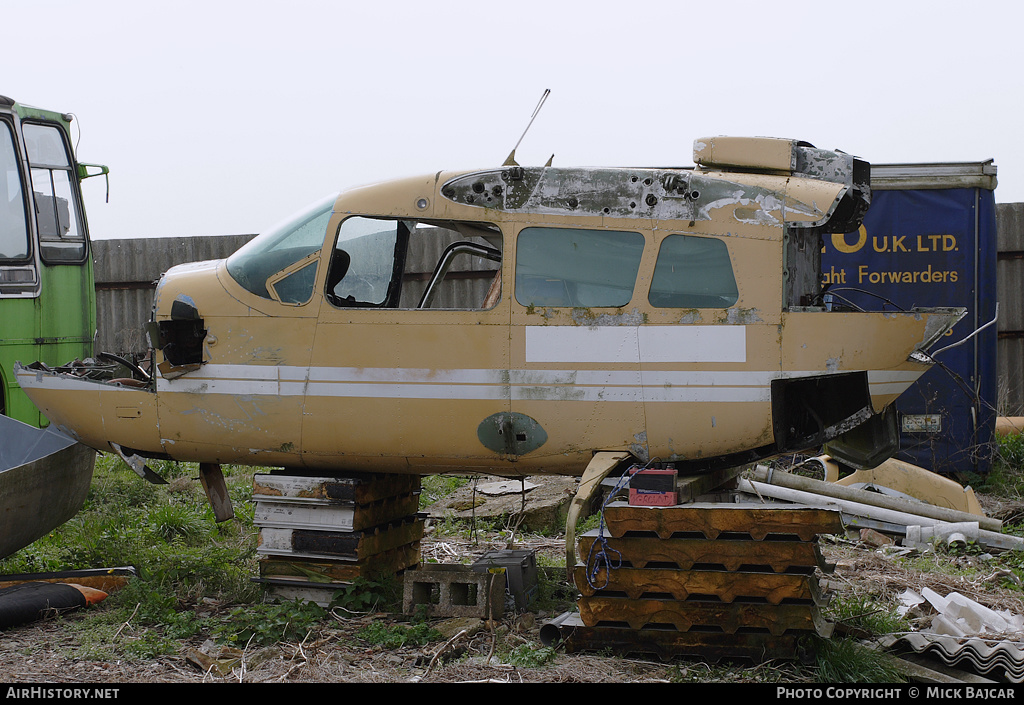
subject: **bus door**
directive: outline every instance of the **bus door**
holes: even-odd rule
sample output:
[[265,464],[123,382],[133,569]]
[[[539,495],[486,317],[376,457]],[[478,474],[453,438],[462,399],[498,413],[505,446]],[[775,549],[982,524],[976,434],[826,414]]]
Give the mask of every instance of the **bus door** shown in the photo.
[[92,354],[92,344],[95,333],[94,290],[91,261],[74,163],[65,131],[55,124],[23,122],[23,131],[30,170],[34,205],[37,221],[40,268],[43,291],[38,301],[40,343],[45,350],[40,358],[50,364],[60,364]]
[[26,179],[21,151],[13,116],[0,115],[0,412],[28,421],[34,408],[23,395],[15,395],[12,368],[15,359],[34,360],[38,358],[38,331],[34,301],[40,291],[40,279],[35,250],[32,244],[31,212],[27,198]]

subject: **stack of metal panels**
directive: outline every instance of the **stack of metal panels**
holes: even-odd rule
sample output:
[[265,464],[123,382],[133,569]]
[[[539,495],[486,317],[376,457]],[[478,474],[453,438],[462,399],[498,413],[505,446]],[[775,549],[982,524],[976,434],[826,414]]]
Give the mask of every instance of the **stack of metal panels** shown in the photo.
[[662,657],[690,656],[704,659],[745,658],[756,661],[778,658],[802,658],[801,637],[811,634],[829,637],[833,627],[820,615],[823,597],[816,574],[833,570],[822,559],[817,542],[818,535],[843,532],[838,512],[801,506],[771,507],[722,503],[696,503],[666,507],[632,506],[624,502],[612,502],[604,508],[604,528],[583,534],[578,543],[579,560],[572,574],[580,594],[578,615],[563,616],[557,627],[568,651],[612,648],[621,652],[647,652]]
[[420,482],[417,475],[352,475],[341,477],[313,477],[271,474],[254,475],[255,524],[259,527],[259,582],[265,585],[269,593],[284,599],[302,598],[327,605],[336,591],[360,578],[373,579],[383,575],[398,573],[419,564],[423,522],[418,513]]

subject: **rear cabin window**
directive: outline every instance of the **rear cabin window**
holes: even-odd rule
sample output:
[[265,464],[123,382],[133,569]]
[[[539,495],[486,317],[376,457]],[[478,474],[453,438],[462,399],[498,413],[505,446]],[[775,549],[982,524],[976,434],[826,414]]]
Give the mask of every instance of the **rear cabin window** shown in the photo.
[[517,240],[515,284],[515,299],[524,306],[563,307],[621,307],[629,303],[632,298],[644,244],[644,236],[635,232],[536,227],[521,230]]
[[726,243],[719,239],[677,234],[666,236],[662,242],[656,262],[649,295],[651,305],[661,308],[728,308],[738,301],[738,290]]

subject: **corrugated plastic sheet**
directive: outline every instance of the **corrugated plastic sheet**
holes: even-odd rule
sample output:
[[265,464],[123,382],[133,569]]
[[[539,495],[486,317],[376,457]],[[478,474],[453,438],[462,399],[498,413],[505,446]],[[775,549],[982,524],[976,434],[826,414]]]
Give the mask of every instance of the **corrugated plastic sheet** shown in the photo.
[[893,634],[882,639],[881,643],[884,647],[898,650],[905,648],[926,656],[938,658],[947,665],[994,677],[1001,677],[1013,683],[1024,683],[1024,644],[1012,642],[977,638],[961,639],[945,635],[916,632],[897,636]]

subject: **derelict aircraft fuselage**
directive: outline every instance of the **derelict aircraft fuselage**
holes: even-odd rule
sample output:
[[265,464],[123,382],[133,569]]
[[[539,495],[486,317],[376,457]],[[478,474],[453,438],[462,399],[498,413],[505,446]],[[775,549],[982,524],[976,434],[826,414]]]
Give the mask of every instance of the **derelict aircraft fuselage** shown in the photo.
[[820,265],[821,237],[856,230],[870,203],[870,166],[857,158],[790,140],[716,137],[695,142],[695,168],[569,168],[508,166],[464,172],[444,172],[343,191],[250,242],[225,260],[182,265],[165,272],[156,291],[149,337],[155,349],[152,369],[126,368],[110,374],[18,365],[17,381],[53,423],[91,447],[135,456],[338,472],[580,474],[596,451],[616,451],[697,468],[745,461],[818,446],[877,417],[931,365],[926,350],[963,315],[963,309],[844,310],[823,298]]

